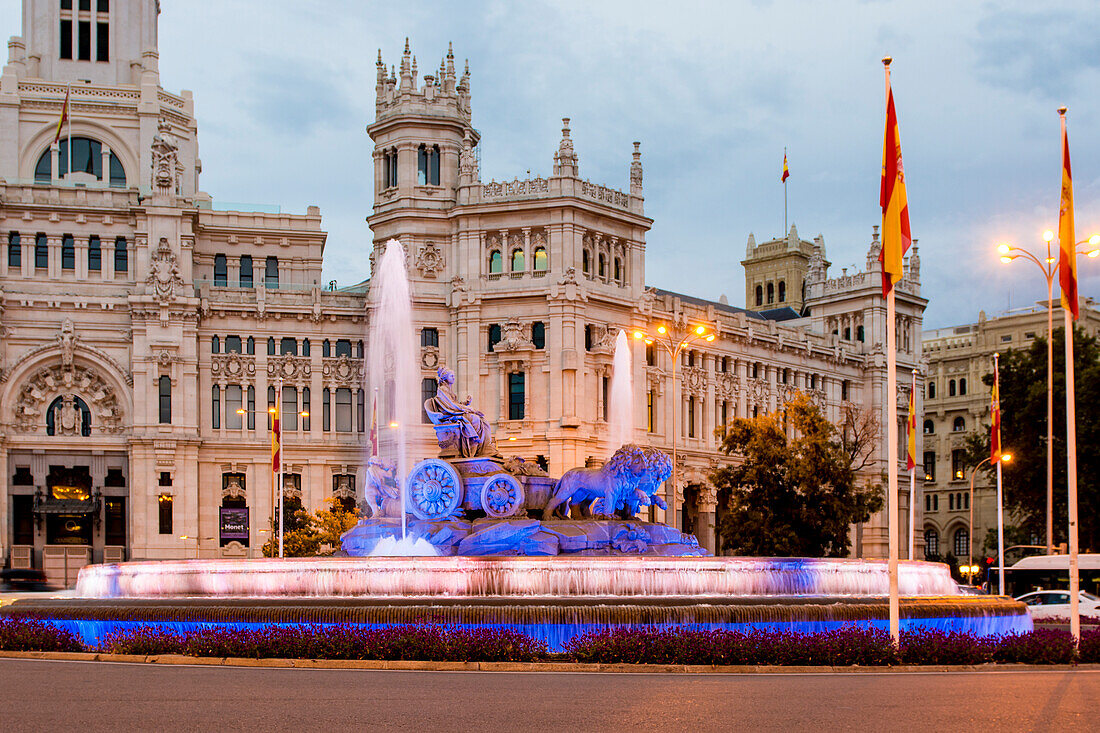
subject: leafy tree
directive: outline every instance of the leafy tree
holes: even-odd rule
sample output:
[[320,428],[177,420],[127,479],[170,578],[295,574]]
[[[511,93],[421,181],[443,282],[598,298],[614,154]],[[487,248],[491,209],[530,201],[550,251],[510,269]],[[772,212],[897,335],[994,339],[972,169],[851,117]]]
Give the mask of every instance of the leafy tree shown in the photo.
[[[1006,508],[1026,536],[1038,536],[1045,542],[1046,522],[1047,344],[1044,338],[1036,338],[1028,349],[1006,351],[1000,358],[1000,381],[1002,416],[1002,445],[1014,458],[1004,467],[1002,483]],[[1100,549],[1100,486],[1094,479],[1100,472],[1100,412],[1094,408],[1100,401],[1100,344],[1081,330],[1075,329],[1074,344],[1077,450],[1079,536],[1081,551]],[[1064,329],[1059,328],[1053,334],[1054,380],[1053,462],[1054,466],[1054,544],[1066,542],[1068,531]],[[969,445],[975,464],[988,454],[988,430],[979,435]],[[992,373],[982,379],[988,385],[992,385]],[[976,453],[984,447],[984,455]]]
[[709,478],[722,494],[728,493],[728,515],[723,518],[720,528],[723,547],[737,554],[769,556],[841,557],[848,555],[850,544],[849,530],[852,523],[863,522],[882,508],[884,493],[880,485],[857,486],[856,468],[865,464],[877,425],[855,413],[845,418],[845,430],[839,431],[805,395],[799,394],[779,412],[752,418],[734,418],[725,431],[722,452],[743,458],[739,464],[720,467]]
[[[330,556],[340,545],[340,536],[356,525],[359,517],[356,510],[348,511],[336,499],[326,499],[329,506],[318,510],[312,515],[299,508],[288,510],[284,520],[284,557]],[[277,527],[273,526],[272,537],[263,546],[264,557],[275,557],[278,553]]]

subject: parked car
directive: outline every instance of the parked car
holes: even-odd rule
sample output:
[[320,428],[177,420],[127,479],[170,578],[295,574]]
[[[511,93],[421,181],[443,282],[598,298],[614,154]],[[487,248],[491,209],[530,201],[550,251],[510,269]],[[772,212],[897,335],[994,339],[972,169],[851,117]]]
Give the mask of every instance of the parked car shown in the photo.
[[47,591],[57,590],[49,585],[44,571],[37,569],[9,569],[0,570],[0,590],[8,592]]
[[[1033,619],[1056,618],[1069,618],[1070,612],[1070,596],[1067,590],[1044,590],[1024,594],[1015,599],[1026,603]],[[1079,616],[1093,616],[1100,615],[1100,598],[1085,591],[1079,591]]]

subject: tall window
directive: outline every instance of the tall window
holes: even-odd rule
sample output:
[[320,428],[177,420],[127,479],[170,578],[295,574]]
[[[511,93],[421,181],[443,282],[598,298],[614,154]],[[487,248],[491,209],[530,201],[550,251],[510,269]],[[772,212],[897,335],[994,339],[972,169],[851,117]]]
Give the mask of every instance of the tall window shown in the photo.
[[173,534],[173,496],[170,494],[163,493],[158,496],[158,516],[159,534],[164,535],[169,535]]
[[171,379],[168,375],[159,377],[159,424],[170,424],[172,421]]
[[212,421],[211,425],[213,429],[220,429],[221,425],[221,395],[220,386],[215,384],[211,389],[211,407]]
[[532,341],[535,348],[540,350],[545,348],[545,325],[542,321],[537,321],[532,324]]
[[774,303],[774,283],[768,283],[766,287],[767,287],[767,304],[771,304]]
[[279,287],[279,276],[278,257],[270,256],[265,259],[265,285],[267,288],[276,289]]
[[695,438],[695,399],[691,395],[688,399],[687,433],[689,438]]
[[36,235],[35,246],[35,268],[48,269],[49,254],[48,256],[48,241],[45,233],[40,233]]
[[383,188],[393,187],[397,185],[397,151],[395,147],[383,152]]
[[956,396],[957,390],[957,385],[956,381],[952,379],[953,380],[949,380],[948,387],[948,392],[949,396]]
[[780,280],[778,284],[778,300],[781,304],[786,301],[786,288],[785,281]]
[[127,240],[123,237],[117,237],[115,243],[114,270],[115,274],[124,273],[128,273],[128,259]]
[[214,271],[213,282],[214,286],[227,286],[227,258],[225,254],[216,254],[214,260]]
[[503,264],[501,252],[497,250],[491,251],[489,262],[489,274],[495,274],[503,272]]
[[647,431],[651,433],[655,431],[655,391],[650,389],[647,393]]
[[488,333],[488,351],[493,353],[495,345],[501,341],[501,326],[498,324],[493,324],[489,326]]
[[934,422],[931,420],[925,420],[923,423],[923,434],[928,435],[934,434],[935,431],[934,426]]
[[102,267],[102,250],[101,241],[99,236],[94,235],[89,237],[88,246],[87,262],[89,271],[101,271]]
[[617,282],[621,282],[623,278],[622,267],[622,262],[621,258],[616,257],[614,260],[614,270],[613,268],[614,280]]
[[14,268],[21,268],[21,245],[20,234],[17,232],[10,232],[8,243],[8,265],[9,269]]
[[330,431],[331,421],[331,394],[330,389],[326,387],[322,392],[322,430],[326,432]]
[[954,419],[952,428],[953,432],[961,432],[965,431],[965,421],[962,416],[958,416]]
[[220,338],[216,335],[211,337],[211,353],[216,354],[220,353]]
[[964,377],[959,380],[959,395],[967,395],[967,381]]
[[243,255],[240,257],[239,270],[239,286],[243,288],[253,288],[253,261],[251,255]]
[[965,527],[961,527],[955,530],[953,538],[953,550],[956,557],[966,557],[969,553],[969,532]]
[[606,256],[602,253],[598,255],[598,270],[597,275],[601,278],[605,277],[606,273]]
[[537,247],[534,252],[534,271],[546,271],[548,268],[548,261],[547,252],[544,247]]
[[[357,416],[357,428],[358,432],[362,433],[366,431],[365,420],[365,390],[361,388],[357,390],[356,412]],[[392,396],[391,398],[391,405],[392,403]]]
[[439,343],[439,336],[438,329],[434,328],[423,328],[421,331],[421,347],[438,347]]
[[276,354],[276,343],[274,337],[269,337],[267,341],[267,355],[272,356]]
[[930,381],[927,386],[926,394],[927,398],[931,399],[935,398],[936,394],[936,388],[935,383]]
[[590,262],[590,256],[589,251],[586,249],[582,251],[582,270],[583,274],[588,275],[590,272],[591,267]]
[[234,430],[240,430],[243,426],[243,416],[240,411],[244,411],[242,395],[242,387],[239,385],[227,385],[225,389],[225,425],[227,429]]
[[843,380],[841,386],[841,399],[845,401],[849,399],[850,389],[850,382],[847,380]]
[[100,21],[96,25],[96,61],[104,62],[109,60],[109,23]]
[[245,342],[246,354],[249,355],[255,355],[255,340],[253,336],[249,336]]
[[[60,51],[59,55],[61,59],[70,60],[73,58],[73,22],[71,17],[63,17],[60,22],[60,33],[59,35]],[[62,0],[62,9],[67,7],[71,10],[71,0]]]
[[925,547],[925,558],[931,558],[938,557],[939,553],[938,543],[939,539],[938,532],[933,528],[927,528],[924,533]]
[[865,330],[863,325],[858,325],[856,331],[856,337],[857,341],[861,342],[865,342]]
[[763,303],[763,291],[762,286],[758,285],[755,288],[755,305],[760,307]]
[[[421,405],[423,406],[428,400],[434,398],[438,389],[438,384],[436,379],[432,378],[422,378],[421,401]],[[431,422],[426,412],[422,407],[421,416],[422,423],[427,424]]]
[[965,478],[965,451],[962,449],[952,450],[952,476],[954,480],[961,480]]
[[310,339],[306,338],[302,340],[301,351],[301,355],[304,357],[310,357]]
[[418,185],[440,185],[440,148],[436,145],[430,146],[422,145],[418,148]]
[[62,238],[61,258],[63,270],[71,270],[75,269],[75,244],[73,235],[69,234],[65,234]]
[[310,387],[303,387],[302,390],[301,416],[302,420],[302,429],[308,432],[311,428],[311,413],[310,415],[311,404]]
[[511,272],[524,272],[524,252],[519,249],[512,251],[511,262]]
[[251,430],[255,430],[255,422],[256,400],[255,387],[250,385],[247,389],[247,395],[246,418],[247,429]]
[[235,353],[239,354],[242,353],[242,342],[240,336],[232,335],[225,336],[225,353]]
[[335,357],[351,357],[351,344],[350,340],[344,339],[340,339],[336,341],[335,348]]
[[352,392],[350,388],[337,388],[335,396],[335,428],[337,432],[352,432]]
[[296,339],[289,337],[283,337],[280,342],[280,355],[289,355],[298,356],[298,344]]
[[525,374],[521,372],[509,373],[509,420],[518,420],[524,418],[525,386]]
[[924,480],[930,482],[935,481],[935,472],[936,456],[935,452],[926,451],[923,456]]
[[282,390],[281,419],[281,429],[295,431],[298,429],[298,395],[297,388],[293,386],[283,386]]

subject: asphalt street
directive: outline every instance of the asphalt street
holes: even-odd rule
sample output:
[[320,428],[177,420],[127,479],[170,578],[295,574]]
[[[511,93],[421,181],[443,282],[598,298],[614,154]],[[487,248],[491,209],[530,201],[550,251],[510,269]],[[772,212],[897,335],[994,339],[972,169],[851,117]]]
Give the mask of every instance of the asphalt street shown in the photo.
[[735,731],[740,730],[871,731],[975,730],[996,731],[1086,731],[1100,728],[1100,670],[1039,672],[770,674],[751,675],[427,672],[206,667],[0,659],[0,726],[5,731],[77,730],[82,732],[123,730],[256,731],[371,729],[429,731]]

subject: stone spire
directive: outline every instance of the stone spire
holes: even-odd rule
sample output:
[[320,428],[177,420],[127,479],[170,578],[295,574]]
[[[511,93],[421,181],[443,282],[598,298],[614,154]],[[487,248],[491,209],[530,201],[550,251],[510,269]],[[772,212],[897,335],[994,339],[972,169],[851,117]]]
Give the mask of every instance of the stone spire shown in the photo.
[[401,72],[401,80],[400,84],[402,91],[411,91],[413,87],[414,82],[410,64],[410,58],[411,56],[408,37],[407,36],[400,66]]
[[800,251],[800,240],[797,231],[796,226],[792,224],[787,236],[787,251]]
[[813,250],[808,263],[808,272],[806,280],[807,285],[824,282],[827,276],[823,236],[815,237]]
[[445,67],[443,75],[443,79],[444,93],[449,94],[455,92],[455,74],[454,59],[452,43],[448,42],[448,50],[445,59]]
[[750,232],[747,243],[746,254],[746,260],[752,257],[754,253],[756,246],[756,241],[753,233]]
[[464,185],[476,183],[480,180],[479,168],[476,154],[473,148],[472,132],[467,131],[465,135],[460,153],[459,165],[460,181],[460,185]]
[[911,253],[909,259],[908,277],[912,284],[916,285],[920,285],[920,260],[916,237],[912,242]]
[[641,196],[643,191],[643,170],[641,161],[640,146],[640,142],[636,141],[633,144],[634,148],[632,161],[630,167],[630,194],[636,196]]
[[877,270],[879,254],[881,250],[881,245],[879,237],[879,225],[873,225],[873,237],[867,255],[867,272],[873,272]]
[[554,159],[554,175],[561,177],[579,177],[579,172],[578,160],[570,137],[569,118],[562,118],[562,139]]

